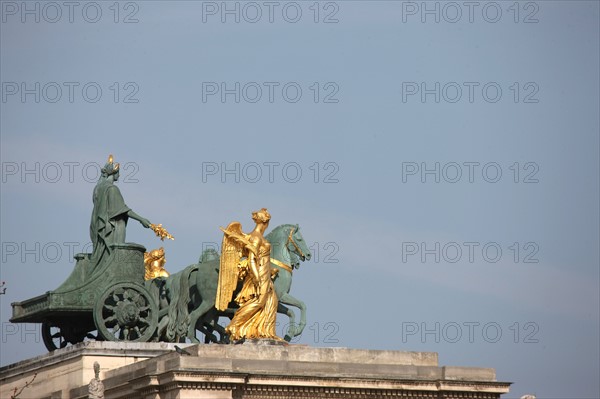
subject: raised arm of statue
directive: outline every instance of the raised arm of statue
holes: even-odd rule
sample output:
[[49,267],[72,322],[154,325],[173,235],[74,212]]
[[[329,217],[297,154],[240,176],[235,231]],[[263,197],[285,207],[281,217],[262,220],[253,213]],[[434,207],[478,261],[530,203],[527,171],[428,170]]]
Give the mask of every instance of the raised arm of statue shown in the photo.
[[130,209],[128,212],[128,215],[129,217],[138,221],[142,224],[143,227],[148,228],[150,227],[151,223],[148,219],[142,217]]

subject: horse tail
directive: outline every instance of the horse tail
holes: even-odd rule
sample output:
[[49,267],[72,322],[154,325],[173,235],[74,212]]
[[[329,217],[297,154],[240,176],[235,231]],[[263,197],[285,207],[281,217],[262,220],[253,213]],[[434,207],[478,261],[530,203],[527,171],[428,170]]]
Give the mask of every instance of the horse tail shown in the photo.
[[153,279],[150,280],[145,280],[144,282],[144,286],[148,291],[151,295],[154,300],[155,303],[159,304],[160,302],[160,289],[159,284],[161,284]]
[[175,294],[172,288],[178,286],[179,279],[181,278],[181,273],[177,273],[172,275],[171,275],[169,288],[171,293],[171,298],[169,302],[168,311],[168,323],[165,334],[168,342],[172,342],[175,340],[177,325],[177,311],[180,293]]
[[177,304],[177,317],[178,315],[177,334],[178,337],[185,337],[187,334],[190,321],[189,307],[190,297],[190,277],[192,272],[197,269],[197,265],[189,265],[182,273],[179,284],[179,292]]

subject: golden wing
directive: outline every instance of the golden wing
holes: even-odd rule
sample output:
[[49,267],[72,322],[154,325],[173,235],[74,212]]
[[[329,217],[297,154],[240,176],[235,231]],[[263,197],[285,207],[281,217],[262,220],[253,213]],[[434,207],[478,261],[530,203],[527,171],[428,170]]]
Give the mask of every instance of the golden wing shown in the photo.
[[239,222],[231,222],[226,229],[220,228],[224,233],[222,244],[220,263],[219,278],[216,297],[215,306],[218,310],[223,310],[227,309],[237,285],[239,274],[239,270],[238,265],[245,252],[244,249],[248,242],[247,236],[243,233]]

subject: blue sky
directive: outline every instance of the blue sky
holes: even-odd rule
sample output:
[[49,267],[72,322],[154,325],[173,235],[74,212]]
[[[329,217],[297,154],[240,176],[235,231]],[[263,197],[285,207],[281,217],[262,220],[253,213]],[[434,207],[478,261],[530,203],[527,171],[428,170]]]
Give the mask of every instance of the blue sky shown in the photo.
[[[599,134],[599,3],[594,1],[478,2],[472,10],[461,2],[344,1],[338,2],[275,2],[272,9],[263,3],[227,2],[228,14],[220,2],[183,1],[83,2],[73,9],[56,3],[2,1],[1,50],[2,109],[0,121],[2,168],[1,202],[2,280],[8,290],[0,298],[2,366],[46,352],[36,325],[10,325],[10,303],[37,296],[62,284],[74,266],[69,254],[88,247],[92,192],[98,167],[111,152],[124,168],[119,186],[128,205],[155,223],[163,223],[177,239],[164,244],[170,271],[177,271],[197,260],[202,248],[220,241],[219,227],[237,219],[249,230],[251,210],[268,207],[273,224],[299,223],[316,256],[295,273],[292,293],[308,305],[308,327],[298,342],[309,345],[438,352],[443,365],[496,367],[498,380],[515,382],[507,398],[534,392],[540,398],[599,397]],[[127,239],[153,249],[162,243],[132,220]]]

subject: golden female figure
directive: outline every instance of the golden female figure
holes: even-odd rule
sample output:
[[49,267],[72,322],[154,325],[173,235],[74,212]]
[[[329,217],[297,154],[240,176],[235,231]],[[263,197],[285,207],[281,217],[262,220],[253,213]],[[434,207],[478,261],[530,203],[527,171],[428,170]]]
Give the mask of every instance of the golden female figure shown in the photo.
[[270,261],[271,244],[263,237],[269,223],[270,215],[266,209],[262,209],[253,213],[252,217],[256,224],[254,230],[248,234],[242,233],[240,222],[233,222],[225,229],[221,229],[224,233],[220,265],[219,282],[216,300],[216,308],[224,311],[228,306],[239,279],[243,279],[243,286],[235,300],[240,306],[226,330],[232,340],[265,338],[281,340],[275,333],[275,322],[278,302],[272,280],[272,271]]

